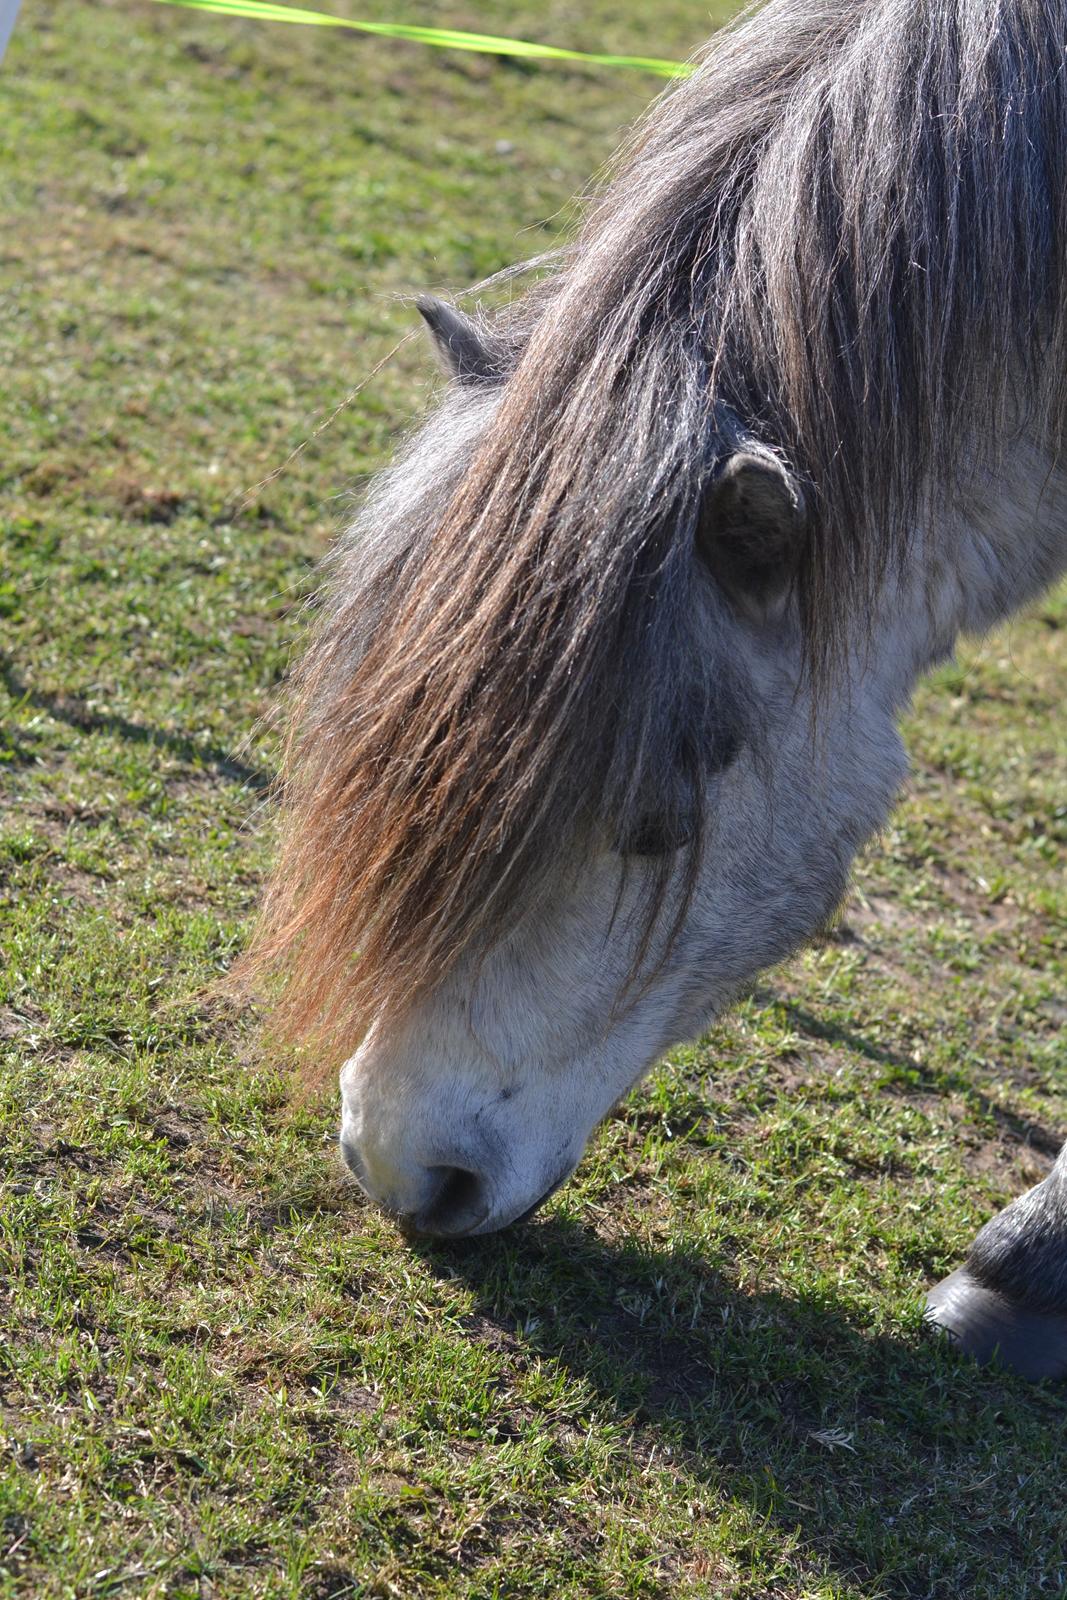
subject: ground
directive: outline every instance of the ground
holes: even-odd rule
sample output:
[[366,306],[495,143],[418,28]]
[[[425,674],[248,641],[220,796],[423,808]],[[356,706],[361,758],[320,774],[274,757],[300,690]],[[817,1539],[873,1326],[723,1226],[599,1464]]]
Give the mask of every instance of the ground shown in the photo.
[[[0,78],[0,366],[2,389],[0,629],[0,1597],[308,1597],[734,1597],[738,1600],[1010,1600],[1067,1594],[1067,1396],[964,1364],[922,1329],[922,1289],[958,1262],[982,1220],[1045,1173],[1067,1125],[1067,760],[1060,703],[1067,658],[1067,599],[1062,592],[924,686],[906,728],[915,777],[892,824],[862,860],[842,923],[823,943],[775,973],[707,1040],[675,1054],[606,1122],[577,1176],[530,1227],[466,1248],[412,1248],[345,1182],[333,1151],[334,1097],[300,1096],[247,1015],[211,991],[243,939],[271,852],[266,792],[277,754],[269,712],[298,634],[311,571],[364,477],[431,393],[430,362],[418,336],[369,376],[416,319],[400,293],[470,282],[558,238],[577,194],[659,82],[640,74],[525,65],[164,9],[140,0],[27,0]],[[674,0],[459,4],[344,0],[350,14],[477,27],[591,49],[682,55],[708,27],[707,10]]]

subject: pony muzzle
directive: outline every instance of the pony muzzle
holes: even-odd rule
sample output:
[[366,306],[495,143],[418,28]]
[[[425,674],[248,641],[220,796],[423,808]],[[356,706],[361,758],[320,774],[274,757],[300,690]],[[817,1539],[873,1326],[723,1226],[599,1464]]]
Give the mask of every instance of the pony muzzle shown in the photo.
[[381,1094],[372,1076],[364,1079],[360,1065],[350,1064],[343,1077],[343,1113],[339,1145],[342,1158],[366,1194],[408,1235],[457,1239],[497,1231],[529,1218],[570,1175],[581,1153],[581,1145],[563,1150],[554,1142],[544,1148],[534,1133],[534,1119],[508,1117],[509,1099],[472,1093],[469,1082],[450,1094],[448,1087],[419,1094]]

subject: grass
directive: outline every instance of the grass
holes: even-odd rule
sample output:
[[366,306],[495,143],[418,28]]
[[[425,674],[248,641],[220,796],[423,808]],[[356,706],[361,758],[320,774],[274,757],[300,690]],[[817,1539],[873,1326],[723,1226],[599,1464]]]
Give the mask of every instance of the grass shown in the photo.
[[[270,855],[258,808],[276,756],[266,712],[297,635],[297,608],[349,495],[429,394],[428,358],[413,340],[278,477],[242,503],[413,325],[399,291],[467,283],[555,240],[575,194],[658,83],[634,74],[530,66],[169,11],[134,0],[27,0],[0,78],[0,370],[4,374],[0,473],[0,948],[0,1597],[11,1597],[651,1597],[1002,1600],[1067,1594],[1065,1395],[960,1363],[921,1329],[921,1290],[959,1260],[984,1217],[1045,1173],[1067,1121],[1067,761],[1060,701],[1067,660],[1067,598],[1061,593],[924,687],[908,726],[916,776],[890,828],[859,866],[853,899],[837,934],[777,972],[705,1042],[675,1053],[606,1123],[577,1176],[529,1228],[467,1248],[411,1248],[342,1180],[332,1152],[333,1104],[292,1104],[280,1068],[261,1059],[249,1021],[202,997],[239,945]],[[578,48],[683,55],[708,27],[702,8],[533,0],[445,8],[409,0],[403,18],[531,36]],[[393,18],[383,0],[352,0],[351,14]]]

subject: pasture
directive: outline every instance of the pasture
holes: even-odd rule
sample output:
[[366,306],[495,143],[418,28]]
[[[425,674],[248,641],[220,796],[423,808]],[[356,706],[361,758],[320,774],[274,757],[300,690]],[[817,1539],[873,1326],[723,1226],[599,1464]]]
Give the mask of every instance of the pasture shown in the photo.
[[[1067,1397],[962,1363],[922,1327],[922,1290],[960,1260],[983,1220],[1046,1173],[1067,1127],[1067,758],[1061,701],[1067,662],[1067,594],[1061,591],[924,685],[907,724],[914,776],[889,829],[861,861],[843,918],[821,943],[767,977],[705,1041],[676,1053],[608,1119],[576,1176],[528,1227],[464,1246],[408,1245],[341,1174],[332,1090],[300,1092],[247,1013],[210,992],[242,944],[271,852],[266,794],[277,760],[276,702],[318,556],[435,381],[421,335],[370,376],[417,319],[403,293],[468,285],[566,234],[569,204],[660,84],[643,75],[519,63],[168,10],[137,0],[27,0],[0,78],[0,537],[0,1597],[241,1597],[731,1597],[736,1600],[1007,1600],[1067,1594]],[[682,57],[710,27],[706,7],[489,0],[478,8],[343,0],[347,14],[476,28],[586,49]]]

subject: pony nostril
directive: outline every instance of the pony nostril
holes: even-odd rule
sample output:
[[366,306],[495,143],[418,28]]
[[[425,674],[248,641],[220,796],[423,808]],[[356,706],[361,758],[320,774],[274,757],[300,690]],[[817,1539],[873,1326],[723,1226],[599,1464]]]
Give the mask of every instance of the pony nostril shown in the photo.
[[490,1209],[484,1180],[478,1173],[459,1167],[444,1166],[430,1169],[438,1181],[438,1187],[429,1203],[410,1221],[417,1232],[437,1235],[455,1235],[473,1231],[488,1215]]

